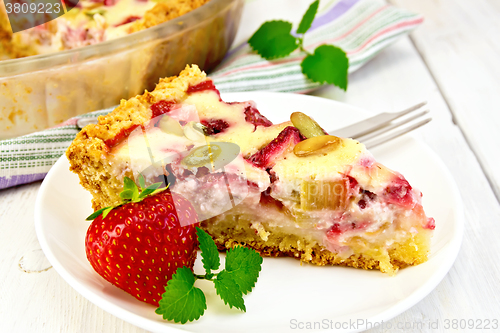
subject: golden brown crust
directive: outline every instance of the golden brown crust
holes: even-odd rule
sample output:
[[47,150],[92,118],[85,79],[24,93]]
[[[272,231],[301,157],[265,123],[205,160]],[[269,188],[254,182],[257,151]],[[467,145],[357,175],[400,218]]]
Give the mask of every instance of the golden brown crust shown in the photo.
[[333,265],[340,266],[344,266],[356,268],[380,270],[391,275],[395,274],[399,269],[423,263],[427,260],[427,254],[429,250],[429,244],[430,236],[428,231],[422,229],[415,235],[410,235],[405,241],[393,244],[388,253],[391,267],[389,268],[376,259],[363,254],[354,254],[347,258],[342,257],[328,250],[317,244],[309,244],[305,239],[300,239],[293,235],[279,236],[279,242],[265,242],[255,237],[242,237],[238,234],[237,239],[233,239],[229,229],[226,234],[214,235],[212,229],[209,225],[210,222],[204,221],[200,226],[212,236],[219,250],[222,251],[239,246],[244,246],[252,248],[265,257],[292,257],[298,259],[302,262],[310,263],[321,266]]
[[178,0],[176,1],[171,1],[159,2],[151,9],[146,12],[143,18],[134,22],[131,28],[131,32],[134,32],[146,29],[173,19],[183,15],[207,3],[210,0]]
[[162,79],[161,78],[154,91],[150,92],[146,91],[143,95],[136,96],[128,100],[121,100],[120,105],[108,115],[99,117],[97,125],[88,125],[78,134],[98,138],[104,141],[113,139],[117,135],[124,129],[130,128],[131,126],[142,124],[151,119],[151,113],[150,106],[155,103],[161,100],[176,101],[181,101],[185,96],[186,91],[189,85],[194,85],[206,79],[206,75],[194,64],[191,68],[189,65],[177,76]]
[[113,139],[123,131],[135,125],[143,124],[150,120],[152,114],[150,106],[160,100],[175,101],[182,101],[186,96],[186,91],[190,85],[194,85],[206,80],[206,75],[196,66],[188,66],[176,77],[170,77],[161,80],[153,92],[146,92],[142,95],[134,97],[128,100],[122,100],[119,106],[108,115],[99,117],[98,124],[87,126],[80,131],[65,154],[70,162],[70,170],[79,175],[81,185],[93,195],[92,205],[95,210],[121,201],[118,194],[122,187],[122,179],[111,178],[113,166],[105,162],[111,148],[105,142]]

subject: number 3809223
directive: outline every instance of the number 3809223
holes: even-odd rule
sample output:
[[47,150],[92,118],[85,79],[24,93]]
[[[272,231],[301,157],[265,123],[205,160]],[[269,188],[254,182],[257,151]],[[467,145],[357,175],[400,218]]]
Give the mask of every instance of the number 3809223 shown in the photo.
[[59,14],[61,11],[61,4],[59,3],[51,4],[53,3],[29,3],[31,4],[25,3],[5,3],[6,10],[8,14],[14,13],[15,14],[29,14],[27,13],[36,14]]

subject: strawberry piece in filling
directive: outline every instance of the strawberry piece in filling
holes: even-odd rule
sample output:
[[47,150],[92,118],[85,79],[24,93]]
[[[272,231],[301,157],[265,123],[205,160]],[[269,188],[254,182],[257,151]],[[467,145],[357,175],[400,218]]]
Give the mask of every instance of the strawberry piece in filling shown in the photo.
[[246,121],[254,125],[256,126],[254,127],[261,126],[268,127],[274,124],[270,121],[257,110],[254,105],[250,105],[246,107],[244,111],[245,115],[245,121]]
[[373,192],[362,190],[360,190],[362,195],[360,200],[358,201],[358,205],[361,210],[365,209],[370,203],[376,199],[376,194],[373,193]]
[[427,220],[427,224],[423,227],[427,229],[434,230],[435,228],[435,222],[434,218],[428,218]]
[[222,101],[220,97],[220,93],[216,88],[212,81],[211,80],[207,80],[202,82],[195,85],[192,85],[188,87],[187,92],[188,94],[210,90],[216,92],[219,97],[219,100]]
[[414,201],[412,193],[412,188],[408,181],[402,176],[400,175],[394,179],[390,185],[385,188],[384,193],[384,197],[387,202],[390,203],[406,207],[410,207],[410,208],[414,205]]
[[201,124],[205,126],[205,131],[204,131],[206,135],[212,135],[220,133],[225,131],[229,126],[229,125],[225,120],[219,119],[212,119],[208,120],[201,120]]
[[152,118],[154,118],[163,114],[170,112],[172,108],[175,104],[175,102],[171,101],[162,100],[150,106],[152,113]]
[[284,155],[298,143],[301,141],[300,137],[300,133],[298,129],[292,126],[288,126],[280,132],[280,134],[266,146],[256,153],[249,157],[249,161],[256,166],[265,169],[272,167],[280,156]]
[[114,25],[114,27],[116,27],[133,22],[140,19],[142,17],[138,16],[131,15],[123,20],[123,21],[119,23]]
[[120,143],[128,137],[132,131],[133,131],[140,125],[132,125],[131,127],[127,128],[122,128],[119,133],[112,138],[104,141],[105,144],[110,148],[112,148]]
[[370,223],[363,221],[361,222],[339,223],[334,223],[331,228],[327,231],[327,237],[330,238],[334,238],[344,233],[349,231],[362,230],[366,228]]

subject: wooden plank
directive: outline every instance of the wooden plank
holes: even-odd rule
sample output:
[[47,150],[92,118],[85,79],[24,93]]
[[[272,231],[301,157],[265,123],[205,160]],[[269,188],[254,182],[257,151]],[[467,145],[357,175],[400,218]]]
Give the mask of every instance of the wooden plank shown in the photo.
[[391,3],[423,14],[425,18],[424,24],[412,34],[412,39],[430,70],[452,112],[455,121],[460,127],[478,159],[500,201],[500,156],[497,152],[500,145],[500,66],[500,6],[498,1],[479,0],[475,1],[463,0],[390,0]]
[[[500,268],[496,260],[495,253],[500,253],[500,245],[498,241],[500,213],[500,206],[474,154],[459,127],[454,124],[448,106],[428,69],[409,39],[405,38],[384,51],[364,67],[349,76],[350,83],[347,92],[329,86],[317,91],[315,95],[331,98],[361,107],[374,113],[387,111],[391,112],[400,110],[424,100],[428,101],[433,121],[414,133],[425,142],[439,155],[450,171],[458,185],[464,204],[466,225],[462,249],[452,269],[434,291],[415,306],[390,321],[386,328],[390,325],[392,329],[371,329],[369,333],[392,332],[450,332],[445,327],[445,320],[461,319],[477,321],[498,318],[500,311],[500,286],[498,279]],[[428,325],[440,324],[437,329],[431,330]],[[398,325],[408,325],[403,329],[397,329]],[[418,323],[423,323],[427,326],[420,327]]]

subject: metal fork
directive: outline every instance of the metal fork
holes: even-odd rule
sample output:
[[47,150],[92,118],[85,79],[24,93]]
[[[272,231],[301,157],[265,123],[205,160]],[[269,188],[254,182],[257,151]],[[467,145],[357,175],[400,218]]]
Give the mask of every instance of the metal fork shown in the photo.
[[428,103],[423,102],[402,111],[393,113],[382,113],[367,119],[339,129],[329,132],[333,135],[341,137],[347,137],[355,139],[364,143],[367,148],[372,148],[414,130],[430,122],[432,118],[426,116],[429,110],[422,111],[422,107]]
[[[421,108],[428,102],[422,102],[407,109],[396,113],[382,113],[367,119],[334,131],[328,132],[333,135],[341,137],[346,137],[355,139],[364,143],[367,148],[372,148],[416,129],[426,124],[433,119],[429,117],[424,117],[429,111],[427,110],[421,111]],[[97,118],[82,118],[78,120],[77,125],[80,129],[89,124],[93,124],[97,123]],[[423,119],[418,122],[413,120]],[[400,121],[395,122],[396,119]]]

